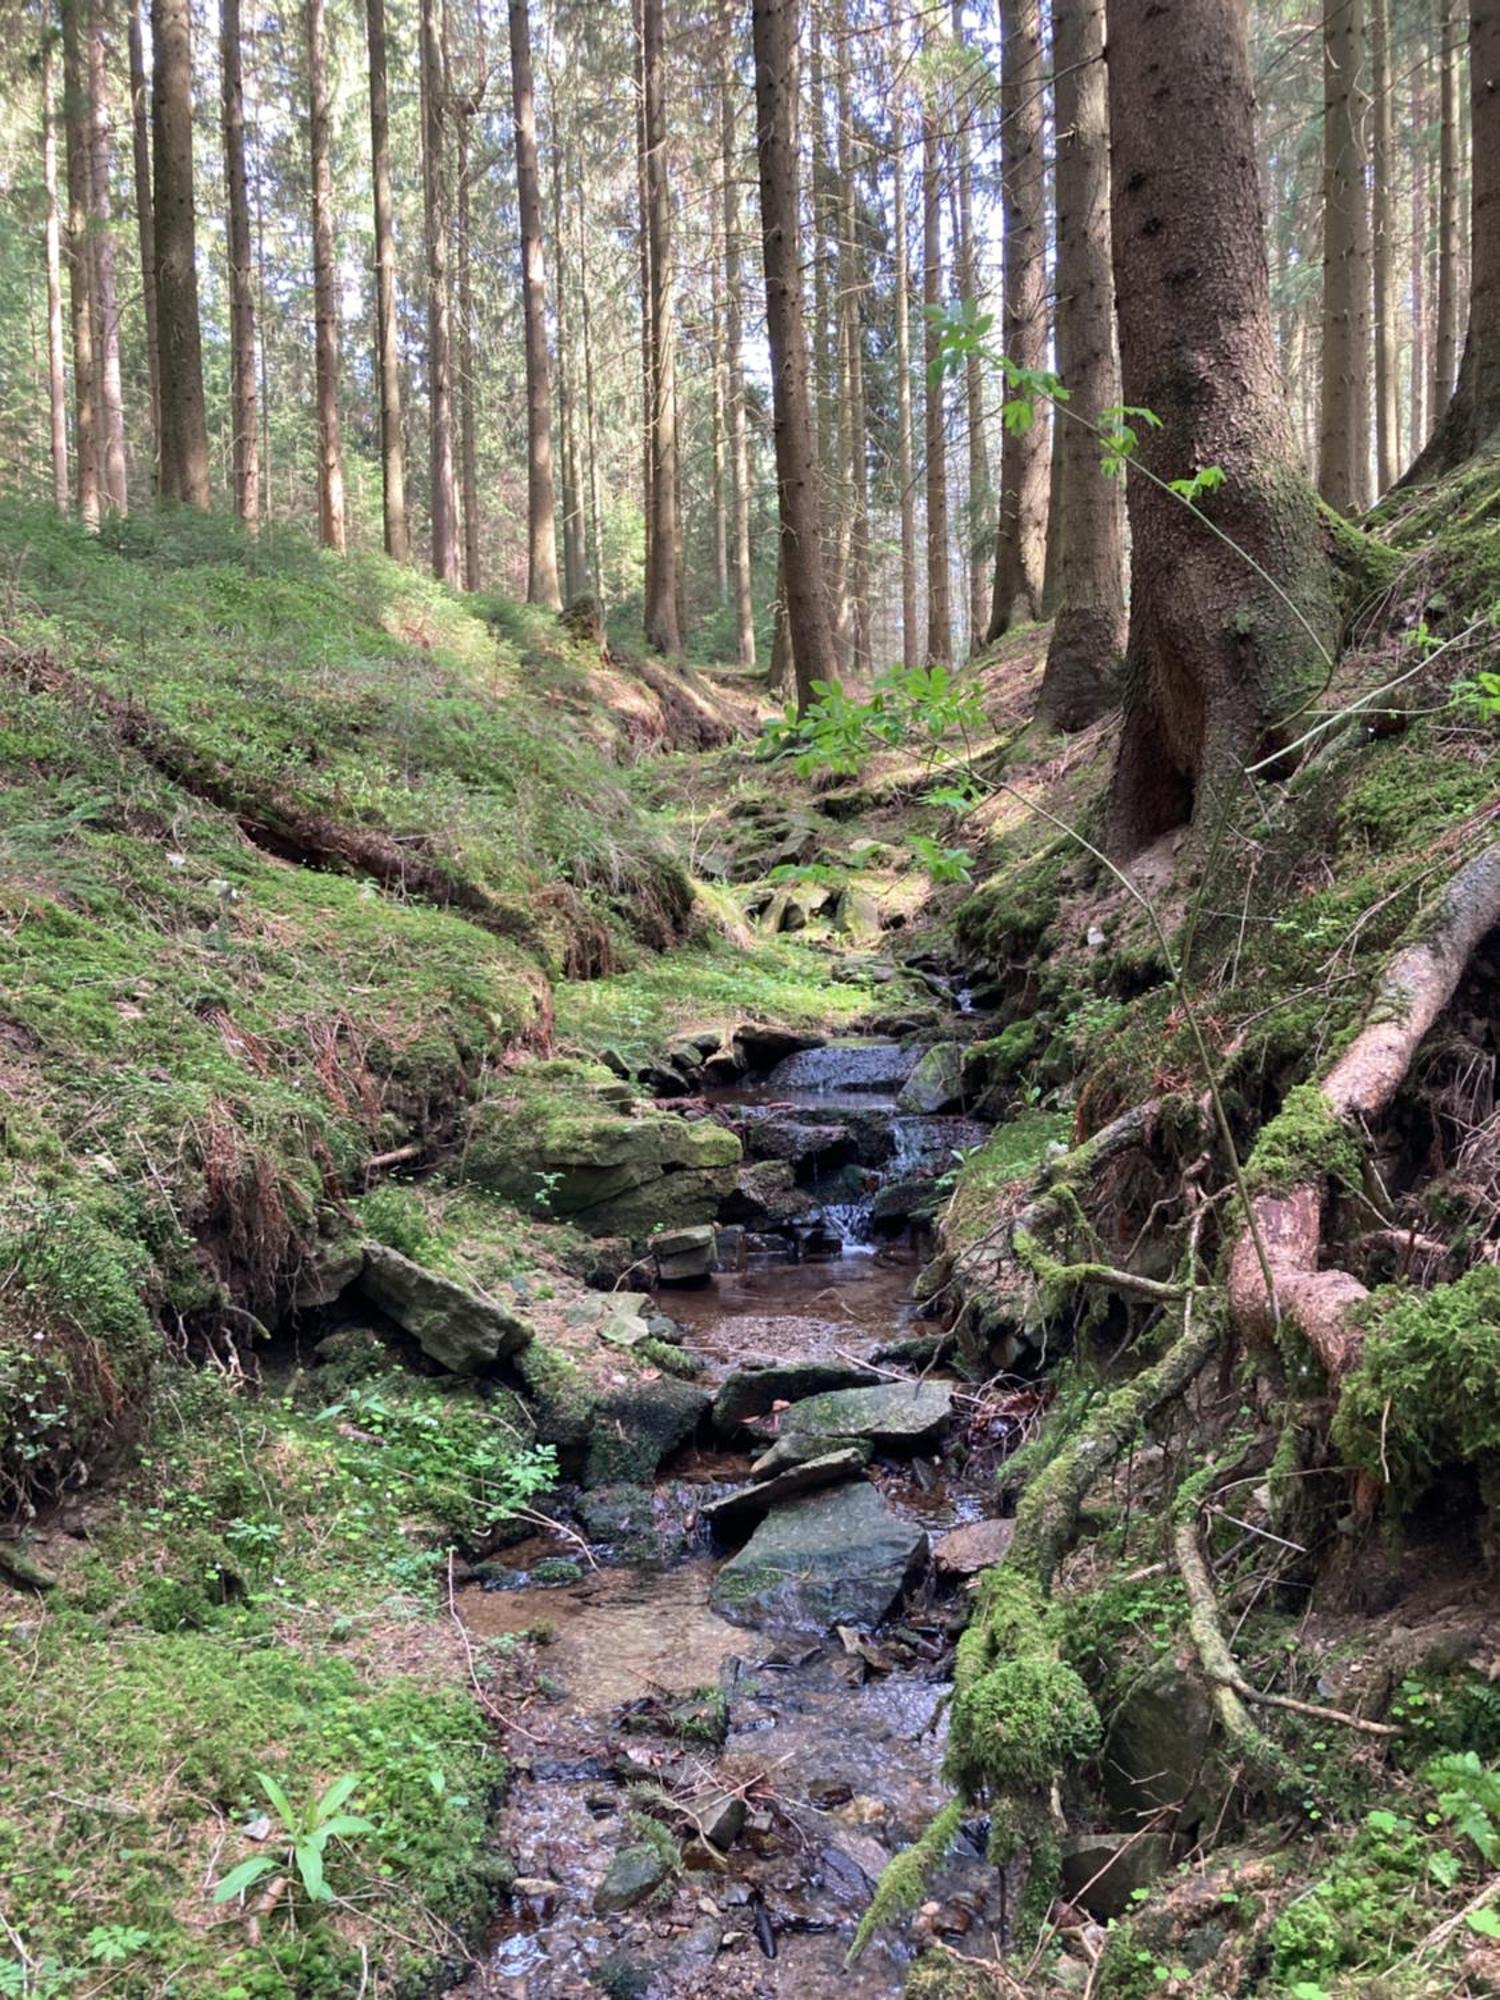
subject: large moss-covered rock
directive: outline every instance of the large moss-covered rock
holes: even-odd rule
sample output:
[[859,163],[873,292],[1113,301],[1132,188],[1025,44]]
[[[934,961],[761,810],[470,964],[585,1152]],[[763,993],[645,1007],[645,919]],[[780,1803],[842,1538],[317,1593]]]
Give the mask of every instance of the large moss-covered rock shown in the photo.
[[894,1514],[873,1486],[863,1483],[810,1493],[774,1509],[743,1548],[723,1566],[715,1580],[710,1601],[730,1622],[822,1631],[839,1624],[871,1626],[879,1622],[921,1570],[928,1549],[925,1532]]
[[1182,1802],[1177,1826],[1189,1828],[1211,1807],[1215,1794],[1212,1751],[1216,1720],[1210,1690],[1201,1678],[1165,1659],[1136,1681],[1110,1719],[1102,1757],[1103,1791],[1120,1826],[1133,1830],[1153,1812]]
[[795,1404],[831,1391],[879,1384],[882,1378],[876,1370],[855,1363],[817,1359],[787,1359],[734,1369],[724,1378],[713,1403],[713,1420],[720,1430],[731,1430],[751,1419],[767,1414],[777,1402]]
[[597,1399],[590,1418],[583,1484],[593,1486],[625,1482],[648,1483],[663,1459],[691,1436],[710,1407],[710,1399],[704,1390],[665,1374],[654,1380],[643,1377],[611,1386]]
[[952,1391],[946,1383],[912,1381],[841,1389],[796,1402],[782,1417],[778,1442],[756,1463],[756,1474],[766,1474],[859,1438],[874,1445],[916,1450],[937,1440],[951,1419]]
[[361,1293],[406,1331],[430,1358],[457,1374],[474,1374],[525,1347],[531,1340],[531,1329],[506,1307],[428,1269],[388,1246],[370,1241],[365,1246],[363,1266],[358,1282]]
[[966,1052],[962,1046],[952,1043],[942,1043],[930,1048],[924,1053],[898,1093],[898,1108],[904,1113],[933,1115],[961,1105],[964,1098],[963,1082]]

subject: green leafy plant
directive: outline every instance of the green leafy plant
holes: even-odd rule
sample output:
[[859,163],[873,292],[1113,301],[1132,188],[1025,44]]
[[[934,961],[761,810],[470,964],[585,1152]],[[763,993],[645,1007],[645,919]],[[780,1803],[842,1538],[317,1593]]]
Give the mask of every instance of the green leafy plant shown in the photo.
[[329,1840],[344,1840],[376,1832],[373,1821],[344,1811],[359,1782],[359,1774],[344,1774],[299,1812],[281,1785],[267,1773],[256,1773],[257,1779],[279,1822],[280,1838],[273,1852],[253,1855],[236,1865],[216,1885],[213,1901],[220,1904],[241,1895],[263,1877],[282,1870],[294,1868],[310,1901],[328,1902],[334,1899],[325,1877],[325,1855]]

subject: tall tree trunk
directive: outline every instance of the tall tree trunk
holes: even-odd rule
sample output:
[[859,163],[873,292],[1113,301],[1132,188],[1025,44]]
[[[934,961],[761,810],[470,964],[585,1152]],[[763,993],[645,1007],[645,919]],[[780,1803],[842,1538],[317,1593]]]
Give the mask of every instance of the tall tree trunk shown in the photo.
[[1381,494],[1393,485],[1400,471],[1399,352],[1397,333],[1395,190],[1396,160],[1390,50],[1391,0],[1371,0],[1370,35],[1373,109],[1372,236],[1377,487]]
[[222,123],[226,197],[230,351],[230,395],[233,493],[236,513],[253,531],[259,516],[259,444],[253,259],[246,165],[240,0],[220,0],[222,93]]
[[107,69],[101,0],[94,0],[89,11],[88,42],[89,148],[91,246],[93,261],[98,438],[102,499],[111,512],[123,515],[128,509],[127,468],[120,353],[119,307],[115,273],[110,184],[111,159]]
[[[907,188],[905,157],[907,126],[904,111],[904,92],[898,87],[895,96],[892,127],[893,186],[893,243],[898,424],[898,457],[903,666],[909,671],[920,664],[918,617],[915,495],[915,451],[909,307],[910,285]],[[893,0],[891,28],[898,61],[904,63],[905,51]]]
[[[1420,145],[1412,161],[1410,298],[1411,302],[1410,401],[1409,461],[1415,461],[1425,445],[1430,431],[1427,400],[1428,368],[1427,339],[1427,244],[1429,212],[1426,144]],[[1427,53],[1424,39],[1419,33],[1412,72],[1411,115],[1413,133],[1425,136],[1427,115],[1424,71]]]
[[563,600],[570,603],[586,591],[586,553],[580,490],[574,364],[568,311],[567,236],[564,173],[565,154],[558,114],[554,111],[552,149],[552,205],[556,292],[557,363],[562,502]]
[[56,124],[53,101],[53,44],[49,34],[42,41],[40,83],[45,211],[44,236],[47,291],[47,331],[50,444],[54,502],[59,511],[66,512],[70,497],[68,453],[66,371],[63,326],[61,224],[59,215]]
[[76,501],[82,520],[97,528],[101,510],[100,443],[98,431],[93,285],[94,265],[88,238],[90,182],[88,100],[84,10],[88,0],[62,0],[64,107],[68,196],[67,248],[73,352],[75,425]]
[[422,108],[424,201],[426,235],[432,568],[437,579],[456,587],[460,581],[454,460],[452,348],[448,266],[448,221],[445,164],[445,60],[439,10],[443,0],[420,0],[420,77]]
[[731,496],[733,571],[738,657],[742,664],[754,666],[756,655],[751,562],[750,514],[751,510],[749,438],[743,360],[743,283],[739,173],[740,167],[734,53],[738,16],[737,0],[724,0],[720,44],[720,137],[723,214],[726,400]]
[[553,611],[561,608],[557,555],[557,530],[552,448],[545,267],[527,0],[509,0],[510,54],[521,249],[528,444],[528,601]]
[[1436,307],[1434,354],[1434,387],[1432,413],[1434,425],[1441,425],[1456,385],[1458,357],[1460,262],[1460,159],[1459,150],[1460,0],[1438,0],[1440,47],[1440,117]]
[[651,522],[644,619],[647,644],[658,653],[680,652],[682,636],[679,614],[681,587],[675,351],[675,280],[667,135],[665,60],[662,0],[642,0],[642,37],[652,370],[651,441]]
[[1129,483],[1132,569],[1124,722],[1109,799],[1107,837],[1112,852],[1128,857],[1190,819],[1202,835],[1240,792],[1242,770],[1296,733],[1292,718],[1326,674],[1326,664],[1301,619],[1330,647],[1337,619],[1315,498],[1299,471],[1275,360],[1245,17],[1241,0],[1155,0],[1153,7],[1121,7],[1111,16],[1108,51],[1113,240],[1124,402],[1153,409],[1163,421],[1139,445],[1140,467],[1166,480],[1215,464],[1226,478],[1203,506],[1218,528],[1266,569],[1300,610],[1300,619],[1236,549],[1218,538],[1175,497],[1136,472]]
[[643,534],[643,591],[649,588],[653,561],[652,540],[655,512],[653,496],[655,381],[650,245],[645,55],[644,0],[631,0],[636,64],[636,144],[637,244],[639,279],[642,405],[641,410],[642,508]]
[[820,511],[799,246],[800,220],[797,149],[797,0],[753,0],[753,35],[756,72],[757,143],[780,520],[779,551],[783,574],[787,641],[792,651],[798,712],[808,706],[814,681],[836,682],[838,665],[822,552]]
[[456,251],[458,304],[457,319],[457,398],[459,422],[459,481],[462,520],[464,589],[473,592],[480,588],[480,552],[481,528],[477,465],[477,424],[473,338],[474,310],[471,268],[471,200],[470,121],[479,106],[476,98],[455,106],[457,149]]
[[1426,477],[1449,470],[1486,445],[1500,429],[1500,7],[1492,0],[1472,0],[1469,52],[1472,135],[1471,228],[1472,275],[1466,338],[1454,393],[1439,414],[1434,434],[1409,476]]
[[160,381],[154,212],[149,127],[150,98],[144,63],[144,45],[140,0],[128,0],[128,54],[132,112],[132,152],[138,240],[142,282],[148,388],[153,491],[160,491]]
[[[932,316],[942,305],[941,180],[942,169],[936,82],[928,78],[922,114],[923,277],[925,390],[924,398],[927,601],[926,663],[950,663],[952,656],[945,392],[940,366],[940,335]],[[936,45],[929,27],[929,48]]]
[[1096,425],[1121,398],[1114,340],[1114,292],[1111,255],[1108,95],[1104,66],[1104,0],[1053,0],[1053,48],[1056,79],[1057,302],[1056,315],[1057,367],[1070,396],[1064,413],[1055,415],[1060,463],[1060,510],[1066,526],[1058,561],[1059,602],[1038,702],[1038,715],[1063,729],[1076,729],[1093,720],[1117,699],[1117,671],[1126,638],[1120,486],[1101,471],[1098,440],[1076,417]]
[[156,292],[157,296],[162,426],[160,491],[163,499],[206,509],[211,503],[210,468],[203,380],[195,248],[191,24],[191,0],[151,0],[153,55],[152,109]]
[[841,0],[836,68],[840,218],[839,272],[843,362],[842,431],[846,450],[848,554],[844,575],[849,665],[858,685],[868,680],[872,667],[869,591],[869,504],[862,304],[866,285],[857,196],[859,173],[855,152],[854,100],[850,56],[852,33],[848,0]]
[[376,352],[381,446],[384,546],[391,559],[404,563],[410,560],[410,538],[405,489],[405,468],[396,287],[396,261],[389,145],[388,56],[383,0],[365,0],[369,69],[376,292]]
[[711,436],[710,441],[715,601],[721,609],[729,602],[729,514],[727,433],[727,399],[725,381],[723,273],[717,223],[710,226],[710,314]]
[[1360,511],[1365,503],[1366,475],[1361,457],[1362,413],[1369,398],[1369,274],[1364,131],[1360,99],[1366,45],[1364,0],[1327,0],[1324,18],[1324,79],[1322,384],[1318,488],[1327,503],[1345,515]]
[[304,0],[310,100],[310,160],[314,273],[315,365],[318,442],[319,533],[323,545],[342,553],[345,547],[345,503],[339,404],[339,350],[338,287],[334,238],[334,205],[331,154],[331,103],[327,67],[326,0]]
[[[1039,0],[1001,0],[1004,351],[1010,361],[1027,370],[1045,368],[1047,355],[1047,284],[1045,264],[1045,95]],[[1035,423],[1023,431],[1007,425],[1003,431],[994,584],[986,637],[994,642],[1017,620],[1037,616],[1042,593],[1049,469],[1047,426]]]
[[576,177],[576,209],[584,373],[586,461],[590,516],[589,542],[592,566],[592,588],[602,616],[603,608],[603,545],[598,450],[591,290],[584,205],[583,175]]
[[808,65],[807,70],[807,134],[811,228],[812,316],[810,336],[816,450],[825,570],[836,643],[843,658],[844,607],[836,541],[841,496],[835,491],[835,470],[839,461],[836,431],[834,300],[837,287],[833,268],[832,167],[829,158],[821,18],[822,0],[807,0]]
[[[965,538],[969,587],[969,630],[973,647],[978,645],[987,627],[991,584],[991,499],[989,466],[985,432],[983,364],[976,346],[965,358],[965,386],[969,497]],[[973,178],[970,127],[976,112],[976,90],[971,80],[957,106],[957,192],[956,275],[960,297],[979,306],[980,274],[973,220]],[[955,45],[963,46],[963,0],[953,0],[952,27]]]

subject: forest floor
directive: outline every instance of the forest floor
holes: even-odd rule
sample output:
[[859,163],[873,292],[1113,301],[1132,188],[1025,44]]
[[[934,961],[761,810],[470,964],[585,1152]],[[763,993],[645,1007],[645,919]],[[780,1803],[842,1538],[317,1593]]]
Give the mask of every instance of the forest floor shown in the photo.
[[[459,1616],[463,1583],[503,1555],[495,1520],[557,1505],[605,1411],[630,1407],[604,1483],[649,1484],[683,1369],[665,1328],[622,1357],[586,1316],[598,1288],[636,1283],[642,1238],[719,1213],[736,1161],[670,1102],[702,1096],[706,1059],[833,1034],[962,1047],[960,1079],[942,1102],[995,1128],[943,1174],[935,1257],[917,1286],[962,1375],[1046,1424],[1033,1473],[1163,1339],[1161,1305],[1069,1278],[1079,1255],[1170,1288],[1190,1227],[1207,1269],[1230,1248],[1223,1158],[1207,1174],[1200,1030],[1239,1155],[1271,1181],[1294,1094],[1354,1035],[1388,962],[1496,819],[1495,723],[1449,693],[1474,658],[1435,650],[1486,594],[1491,532],[1474,493],[1469,538],[1391,569],[1354,622],[1343,699],[1406,671],[1401,716],[1339,730],[1225,847],[1189,910],[1171,842],[1143,861],[1133,887],[1158,900],[1176,966],[1139,902],[1060,826],[1096,827],[1111,733],[1043,739],[1028,721],[1046,635],[1020,632],[982,666],[985,735],[881,752],[844,777],[754,755],[760,708],[741,677],[632,668],[505,601],[453,600],[408,572],[187,516],[109,526],[98,542],[43,515],[0,514],[6,608],[0,645],[0,1272],[0,1634],[6,1767],[0,1774],[0,1991],[248,1996],[435,1992],[464,1965],[513,1874],[495,1804],[546,1694],[546,1646]],[[1499,1859],[1500,1704],[1484,1505],[1500,1424],[1483,1366],[1500,1178],[1494,952],[1479,954],[1371,1149],[1384,1181],[1343,1190],[1339,1248],[1369,1283],[1464,1302],[1471,1412],[1444,1449],[1390,1418],[1391,1397],[1452,1395],[1447,1378],[1375,1383],[1374,1456],[1406,1453],[1382,1518],[1359,1514],[1328,1438],[1329,1401],[1305,1354],[1225,1352],[1090,1490],[1056,1588],[1058,1644],[1113,1732],[1067,1782],[1070,1821],[1155,1858],[1109,1920],[1087,1895],[1007,1966],[927,1920],[911,1993],[1429,1995],[1500,1991],[1485,1896]],[[1397,1726],[1396,1739],[1279,1712],[1279,1784],[1219,1739],[1168,1522],[1193,1467],[1215,1469],[1207,1556],[1240,1669],[1260,1688]],[[433,1365],[421,1300],[379,1341],[348,1304],[372,1242],[477,1300],[485,1386]],[[1016,1255],[1039,1163],[1145,1104],[1148,1136],[1084,1185],[1048,1266]],[[1149,1800],[1107,1801],[1129,1721],[1190,1748]],[[331,1904],[317,1897],[315,1800],[347,1777],[356,1828],[327,1836]],[[975,810],[922,802],[957,764],[995,790]],[[245,1901],[213,1899],[227,1872],[267,1860]],[[643,1092],[620,1180],[620,1093]],[[1438,1754],[1475,1758],[1471,1779],[1426,1775]]]

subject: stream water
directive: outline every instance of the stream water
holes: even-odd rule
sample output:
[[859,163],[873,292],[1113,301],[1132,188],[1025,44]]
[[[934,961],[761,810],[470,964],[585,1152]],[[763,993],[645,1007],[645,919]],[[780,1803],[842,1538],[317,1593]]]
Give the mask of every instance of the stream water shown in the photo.
[[[895,1996],[922,1935],[988,1956],[1002,1943],[1004,1882],[982,1857],[985,1828],[977,1822],[936,1879],[915,1931],[878,1937],[851,1970],[843,1965],[858,1919],[888,1858],[920,1833],[945,1796],[940,1773],[956,1608],[952,1584],[940,1588],[933,1570],[875,1634],[787,1632],[728,1624],[709,1604],[720,1557],[698,1519],[701,1506],[747,1479],[748,1456],[691,1445],[661,1469],[654,1500],[683,1554],[667,1565],[597,1567],[565,1587],[538,1587],[532,1577],[541,1556],[578,1556],[577,1545],[538,1537],[507,1552],[514,1584],[463,1593],[462,1616],[476,1637],[549,1630],[541,1655],[547,1697],[529,1701],[508,1750],[513,1768],[500,1833],[518,1868],[517,1891],[462,1993],[472,2000],[581,2000],[600,1991],[665,2000],[814,2000]],[[854,1218],[843,1254],[808,1262],[760,1252],[701,1287],[661,1294],[712,1388],[733,1366],[791,1360],[862,1362],[909,1331],[913,1252],[872,1246]],[[880,1061],[869,1063],[875,1087],[849,1090],[822,1073],[794,1094],[749,1086],[720,1099],[816,1114],[851,1108],[892,1121],[892,1142],[873,1183],[932,1164],[976,1130],[960,1119],[899,1120]],[[969,1483],[930,1447],[928,1456],[874,1461],[868,1475],[892,1510],[936,1537],[981,1515],[987,1480]],[[642,1786],[677,1801],[665,1811],[687,1866],[630,1910],[601,1915],[594,1902],[612,1860],[641,1841]],[[721,1743],[660,1732],[664,1710],[707,1689],[722,1693],[727,1724]],[[695,1836],[729,1798],[744,1803],[744,1826],[724,1851]]]

